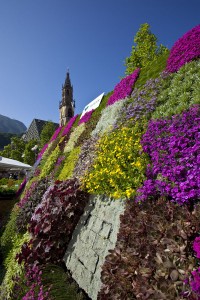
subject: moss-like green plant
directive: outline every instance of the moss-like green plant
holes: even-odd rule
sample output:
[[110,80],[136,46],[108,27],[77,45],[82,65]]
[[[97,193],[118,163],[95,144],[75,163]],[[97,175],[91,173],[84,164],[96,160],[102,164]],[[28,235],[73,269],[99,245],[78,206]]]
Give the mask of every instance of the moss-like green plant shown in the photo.
[[56,163],[57,159],[61,153],[59,146],[57,145],[56,147],[49,156],[46,161],[42,169],[42,171],[40,175],[40,178],[43,178],[50,174],[50,173],[54,167],[55,163]]
[[[30,236],[28,232],[23,235],[20,234],[16,235],[13,244],[13,246],[6,258],[4,264],[6,269],[6,273],[4,278],[0,292],[0,299],[3,299],[12,300],[11,295],[15,282],[13,281],[13,277],[16,276],[21,276],[24,267],[23,264],[18,264],[17,260],[16,259],[16,255],[20,252],[22,245],[30,240]],[[6,294],[6,298],[1,298],[1,294]]]
[[178,72],[171,76],[171,80],[170,84],[166,89],[162,89],[159,94],[157,100],[157,106],[155,111],[152,115],[152,118],[160,118],[162,117],[171,116],[175,114],[179,114],[190,107],[194,104],[200,104],[200,89],[199,85],[200,69],[200,60],[197,61],[194,61],[187,64],[182,67]]
[[65,180],[71,178],[72,176],[75,164],[78,159],[79,154],[81,149],[80,147],[75,147],[67,156],[65,160],[64,165],[58,177],[59,180]]
[[149,63],[147,67],[141,68],[141,70],[138,78],[135,84],[134,89],[137,88],[141,89],[143,87],[147,80],[157,78],[162,71],[165,70],[168,56],[169,56],[169,52],[167,51],[161,55],[157,57],[153,61]]
[[64,149],[64,153],[67,153],[71,151],[74,147],[78,139],[84,131],[86,127],[85,123],[82,123],[82,124],[75,128],[73,132],[71,134],[69,140],[66,145]]
[[69,273],[64,271],[61,267],[57,266],[58,265],[48,264],[50,265],[46,265],[42,271],[42,281],[45,287],[45,290],[49,290],[47,289],[50,288],[49,293],[49,297],[52,297],[52,299],[61,300],[82,300],[87,299],[84,294],[79,288],[77,284],[74,282]]
[[3,255],[4,259],[5,259],[10,251],[13,247],[13,245],[17,236],[16,220],[19,212],[19,207],[16,205],[15,205],[10,215],[10,219],[9,220],[1,237],[0,241],[1,251]]

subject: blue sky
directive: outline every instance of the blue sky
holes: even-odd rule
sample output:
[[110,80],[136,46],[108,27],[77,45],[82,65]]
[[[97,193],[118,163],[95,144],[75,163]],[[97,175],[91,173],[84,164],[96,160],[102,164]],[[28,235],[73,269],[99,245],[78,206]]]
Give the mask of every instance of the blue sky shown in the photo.
[[76,113],[81,113],[86,104],[102,93],[111,91],[125,73],[124,59],[130,55],[133,39],[141,24],[150,23],[151,32],[155,34],[159,42],[171,49],[176,40],[189,30],[200,23],[200,0],[194,0],[109,0],[0,0],[0,114],[22,121],[28,127],[34,118],[59,122],[59,102],[61,98],[62,85],[65,80],[67,70],[69,67],[71,80],[74,88],[74,98],[76,102]]

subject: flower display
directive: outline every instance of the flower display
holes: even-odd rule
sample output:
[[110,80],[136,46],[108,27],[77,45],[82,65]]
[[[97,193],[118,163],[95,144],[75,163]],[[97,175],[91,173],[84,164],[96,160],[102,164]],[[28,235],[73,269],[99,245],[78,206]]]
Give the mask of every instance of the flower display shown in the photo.
[[170,52],[170,53],[169,57],[167,61],[167,65],[166,69],[170,72],[172,73],[177,71],[185,64],[191,61],[200,57],[200,25],[198,25],[186,33],[180,38],[176,41]]
[[189,110],[184,112],[180,115],[176,115],[169,119],[152,120],[149,124],[147,131],[143,136],[141,142],[144,152],[148,153],[152,163],[148,165],[147,172],[147,179],[144,183],[143,187],[138,190],[140,196],[137,197],[137,200],[145,200],[150,197],[162,196],[166,196],[180,204],[186,203],[200,199],[200,126],[200,106],[196,105]]
[[91,116],[94,111],[94,109],[93,109],[89,111],[84,114],[80,119],[78,123],[78,125],[82,124],[83,123],[87,123],[89,120]]
[[43,147],[41,151],[40,152],[37,157],[37,161],[41,159],[44,153],[48,147],[48,143],[46,143]]
[[62,126],[59,126],[55,131],[53,135],[50,140],[50,142],[55,141],[53,140],[57,140],[56,139],[63,128]]
[[62,137],[63,136],[67,135],[70,131],[72,127],[78,116],[78,114],[76,115],[70,119],[66,126],[65,127],[62,133]]
[[140,71],[140,69],[138,68],[131,74],[122,79],[115,87],[113,93],[108,100],[107,105],[111,105],[115,103],[115,102],[125,98],[131,94],[134,84],[136,81]]
[[141,151],[140,138],[143,131],[143,126],[139,127],[138,124],[131,128],[125,127],[118,131],[114,131],[104,136],[98,141],[97,148],[97,157],[95,158],[92,166],[88,173],[82,178],[82,182],[83,186],[88,192],[98,194],[104,194],[116,198],[125,197],[129,198],[134,196],[138,187],[140,186],[145,178],[145,172],[147,161],[147,156]]
[[196,253],[196,257],[200,259],[200,237],[196,237],[193,243],[193,249]]

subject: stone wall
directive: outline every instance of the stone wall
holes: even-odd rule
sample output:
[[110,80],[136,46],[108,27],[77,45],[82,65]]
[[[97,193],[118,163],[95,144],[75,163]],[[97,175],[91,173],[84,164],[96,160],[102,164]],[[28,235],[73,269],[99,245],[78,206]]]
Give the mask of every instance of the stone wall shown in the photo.
[[114,249],[116,242],[120,221],[120,214],[122,214],[124,210],[124,202],[121,200],[113,200],[104,196],[90,196],[90,200],[74,232],[65,255],[64,259],[66,266],[71,272],[73,277],[82,289],[84,289],[92,300],[98,299],[96,298],[101,286],[100,274],[101,276],[101,267],[104,262],[109,249]]

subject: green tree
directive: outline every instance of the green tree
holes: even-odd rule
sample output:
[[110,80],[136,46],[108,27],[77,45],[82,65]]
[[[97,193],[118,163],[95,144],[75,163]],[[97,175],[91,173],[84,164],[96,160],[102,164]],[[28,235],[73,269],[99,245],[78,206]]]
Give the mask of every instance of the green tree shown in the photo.
[[55,125],[52,121],[48,121],[44,126],[41,133],[40,138],[40,148],[41,148],[47,143],[48,143],[53,134],[55,130]]
[[30,140],[27,144],[26,142],[25,149],[23,155],[23,162],[28,164],[32,166],[35,163],[38,152],[36,148],[36,151],[31,150],[36,146],[34,145],[38,145],[38,141],[36,140]]
[[139,30],[136,34],[134,38],[134,43],[137,45],[133,45],[130,57],[127,57],[125,61],[126,70],[125,73],[129,75],[130,74],[137,68],[141,68],[145,67],[157,57],[165,52],[169,51],[166,47],[161,44],[161,45],[157,46],[157,39],[155,35],[150,31],[150,25],[147,23],[145,23],[141,25]]
[[25,142],[19,137],[16,136],[11,138],[11,143],[9,145],[5,146],[3,150],[0,153],[3,157],[5,157],[20,161],[23,161],[23,157],[22,156],[24,152],[25,148]]

